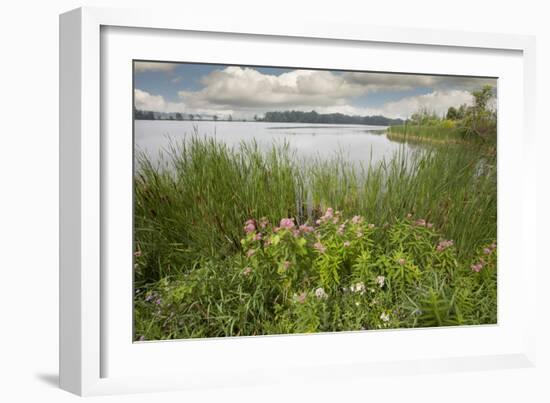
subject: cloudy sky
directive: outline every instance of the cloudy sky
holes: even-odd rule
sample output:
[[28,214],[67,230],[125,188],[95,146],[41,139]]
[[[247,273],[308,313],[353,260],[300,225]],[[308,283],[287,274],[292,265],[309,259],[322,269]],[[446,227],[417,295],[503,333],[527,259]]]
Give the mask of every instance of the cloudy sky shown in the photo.
[[152,62],[134,62],[134,99],[136,109],[164,112],[177,112],[226,116],[230,114],[235,118],[251,119],[255,115],[261,116],[267,111],[297,110],[324,113],[338,112],[351,115],[382,115],[394,118],[406,118],[421,108],[427,108],[439,114],[445,113],[448,107],[472,103],[470,91],[486,84],[496,85],[496,79],[450,76],[411,75],[401,74],[257,67],[199,64]]

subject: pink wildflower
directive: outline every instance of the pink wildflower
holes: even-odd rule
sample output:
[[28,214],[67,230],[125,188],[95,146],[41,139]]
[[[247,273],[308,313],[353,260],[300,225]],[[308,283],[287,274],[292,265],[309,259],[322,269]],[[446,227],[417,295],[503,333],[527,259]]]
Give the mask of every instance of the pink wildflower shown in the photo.
[[248,275],[252,272],[252,268],[250,267],[246,267],[243,271],[243,275],[249,276]]
[[483,253],[487,255],[491,254],[492,250],[489,248],[484,248],[483,251]]
[[294,228],[294,222],[292,218],[283,218],[280,222],[280,228],[283,229],[290,229]]
[[255,250],[253,249],[251,249],[247,251],[246,255],[249,259],[251,257],[255,254]]
[[265,229],[269,223],[268,219],[266,217],[262,217],[260,220],[260,227],[263,229]]
[[362,221],[363,220],[361,216],[357,215],[356,215],[352,218],[351,222],[354,224],[360,224]]
[[357,238],[361,238],[363,235],[364,234],[360,231],[359,230],[356,234]]
[[406,263],[405,259],[401,258],[399,259],[397,260],[399,261],[397,261],[399,265],[404,265]]
[[369,223],[368,226],[369,229],[371,229],[375,227],[375,224],[371,223]]
[[251,233],[255,231],[256,229],[255,223],[253,219],[250,219],[246,221],[244,229],[245,233]]
[[283,261],[283,266],[284,270],[288,270],[289,266],[290,268],[291,262],[289,261],[285,261],[284,263]]
[[345,241],[343,245],[345,247],[349,247],[350,246],[350,242],[349,241]]
[[481,263],[479,263],[471,265],[471,270],[475,272],[479,272],[482,268],[483,267]]
[[141,250],[137,250],[134,254],[134,255],[136,258],[141,257],[142,253]]
[[308,233],[313,232],[314,228],[310,226],[303,224],[299,226],[300,231],[302,231],[304,233]]
[[419,226],[426,226],[426,220],[423,219],[419,219],[415,221],[415,224]]
[[345,224],[341,224],[338,229],[337,232],[338,235],[343,235],[344,233],[345,228]]
[[260,233],[256,233],[253,237],[254,242],[255,241],[258,241],[262,239],[262,234]]
[[305,292],[303,292],[296,296],[296,298],[297,302],[302,303],[304,303],[306,299],[307,295],[307,293]]
[[320,253],[324,253],[326,251],[326,247],[319,241],[318,241],[314,244],[314,248],[318,250]]
[[330,207],[329,207],[321,218],[315,222],[317,222],[317,224],[322,224],[320,223],[325,222],[333,218],[334,216],[334,210]]
[[438,251],[442,251],[453,245],[455,243],[451,240],[441,240],[437,246],[436,250]]
[[427,222],[426,227],[430,229],[433,228],[434,224],[432,223],[428,223]]

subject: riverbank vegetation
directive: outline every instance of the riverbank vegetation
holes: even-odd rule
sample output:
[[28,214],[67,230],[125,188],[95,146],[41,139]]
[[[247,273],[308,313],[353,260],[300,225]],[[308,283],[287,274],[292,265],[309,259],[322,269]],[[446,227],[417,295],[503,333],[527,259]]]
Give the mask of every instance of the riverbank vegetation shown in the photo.
[[173,145],[166,157],[171,169],[160,169],[143,154],[139,155],[134,180],[135,340],[143,340],[272,334],[496,323],[496,157],[477,146],[446,144],[434,149],[402,150],[389,160],[367,167],[358,166],[337,155],[331,159],[300,160],[287,146],[274,147],[267,153],[251,142],[232,149],[218,141],[197,136],[184,143]]
[[494,145],[496,143],[497,119],[496,111],[493,104],[496,95],[495,90],[492,86],[487,85],[476,91],[471,92],[474,101],[472,106],[461,105],[457,107],[449,107],[445,116],[441,117],[424,107],[415,113],[401,125],[392,125],[387,132],[388,138],[401,141],[441,143],[473,143]]

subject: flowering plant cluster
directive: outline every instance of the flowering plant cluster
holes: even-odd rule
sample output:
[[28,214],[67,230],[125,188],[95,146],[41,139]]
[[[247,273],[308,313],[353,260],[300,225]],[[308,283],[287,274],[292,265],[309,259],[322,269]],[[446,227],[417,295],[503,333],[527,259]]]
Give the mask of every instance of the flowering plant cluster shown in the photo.
[[[222,261],[206,260],[181,278],[160,284],[157,290],[142,295],[140,311],[156,316],[156,320],[147,321],[149,329],[138,329],[138,337],[154,338],[168,334],[172,338],[295,333],[483,323],[493,323],[496,300],[496,243],[482,247],[474,262],[460,260],[454,241],[440,235],[434,225],[426,220],[409,215],[392,223],[376,224],[364,216],[354,215],[347,217],[341,212],[329,207],[313,223],[299,222],[292,217],[284,217],[273,223],[265,217],[251,218],[244,223],[240,252]],[[480,294],[487,295],[483,301],[475,300]]]

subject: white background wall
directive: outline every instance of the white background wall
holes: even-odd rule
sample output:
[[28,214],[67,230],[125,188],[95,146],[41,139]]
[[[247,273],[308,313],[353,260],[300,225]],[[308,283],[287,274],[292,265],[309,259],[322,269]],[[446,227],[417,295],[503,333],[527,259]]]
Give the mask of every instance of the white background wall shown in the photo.
[[[517,2],[466,0],[456,1],[379,1],[375,2],[342,0],[332,2],[287,0],[265,1],[179,1],[157,0],[83,1],[62,0],[54,1],[21,0],[3,3],[0,12],[0,109],[2,119],[0,161],[0,402],[62,402],[77,401],[74,396],[57,389],[58,259],[58,14],[81,5],[121,7],[183,7],[183,12],[242,19],[253,18],[270,18],[282,21],[310,19],[371,24],[530,34],[538,36],[538,87],[537,162],[539,169],[539,233],[533,236],[533,254],[538,248],[540,260],[548,262],[544,253],[549,238],[544,228],[549,228],[548,158],[546,149],[550,146],[547,122],[550,62],[550,34],[546,2],[526,0]],[[382,377],[331,384],[314,384],[290,388],[278,387],[94,398],[94,401],[138,402],[260,401],[265,402],[285,401],[318,402],[352,400],[476,402],[481,401],[549,401],[550,360],[548,315],[549,299],[542,291],[550,276],[542,272],[538,279],[539,287],[539,366],[535,369],[388,378]]]

